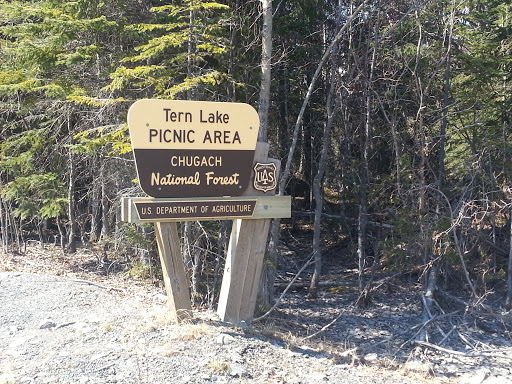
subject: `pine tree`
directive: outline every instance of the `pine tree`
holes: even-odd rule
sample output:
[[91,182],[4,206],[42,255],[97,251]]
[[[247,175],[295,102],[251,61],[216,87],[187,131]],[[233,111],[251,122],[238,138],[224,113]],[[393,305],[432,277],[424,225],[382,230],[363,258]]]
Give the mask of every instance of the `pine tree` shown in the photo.
[[116,21],[108,20],[105,14],[117,2],[42,0],[38,1],[13,1],[0,3],[0,102],[3,143],[0,148],[1,196],[5,200],[14,202],[14,215],[22,219],[43,218],[55,218],[66,214],[73,217],[76,206],[74,202],[75,189],[69,187],[75,174],[71,171],[74,166],[69,160],[76,161],[71,154],[74,135],[95,123],[85,113],[96,98],[90,97],[101,84],[101,78],[105,73],[106,51],[111,48],[107,43],[119,29]]
[[224,69],[228,43],[226,30],[228,6],[217,2],[198,0],[182,0],[151,8],[154,17],[151,22],[131,25],[128,29],[139,34],[146,42],[135,48],[135,53],[121,60],[123,64],[112,73],[112,82],[106,89],[113,90],[125,89],[139,92],[147,97],[167,98],[172,99],[179,97],[192,98],[192,93],[198,88],[214,87],[229,79]]

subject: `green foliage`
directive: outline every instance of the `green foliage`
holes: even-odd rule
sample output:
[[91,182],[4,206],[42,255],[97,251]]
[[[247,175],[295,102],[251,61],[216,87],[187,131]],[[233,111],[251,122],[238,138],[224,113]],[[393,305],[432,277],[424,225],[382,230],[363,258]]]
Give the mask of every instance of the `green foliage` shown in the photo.
[[144,263],[140,261],[134,261],[131,265],[127,272],[127,275],[133,278],[141,280],[147,279],[155,277],[155,274],[158,274],[158,269],[153,266],[149,263]]
[[47,131],[42,129],[22,132],[9,137],[9,139],[0,144],[0,170],[3,170],[15,175],[25,175],[34,170],[34,158],[42,152],[48,143],[47,138]]
[[[125,239],[127,243],[132,244],[138,247],[148,250],[152,250],[156,248],[156,244],[155,239],[151,237],[151,238],[147,236],[145,232],[142,230],[140,226],[136,226],[131,224],[126,224],[122,226],[124,234]],[[144,227],[152,227],[152,224],[145,224]]]
[[508,161],[503,162],[507,152],[511,151],[509,120],[506,116],[510,113],[511,97],[511,85],[510,80],[512,44],[512,29],[509,22],[503,16],[505,11],[510,11],[510,6],[496,0],[487,0],[480,2],[469,2],[468,8],[459,11],[460,22],[456,27],[458,49],[454,52],[458,66],[452,80],[453,97],[457,100],[457,107],[453,109],[457,114],[457,118],[451,121],[454,134],[449,143],[451,149],[447,153],[448,165],[454,177],[459,178],[467,172],[469,164],[477,162],[480,155],[485,153],[488,157],[487,162],[502,170],[501,176],[509,180],[510,165]]
[[74,136],[76,143],[72,146],[74,151],[78,153],[87,153],[92,154],[100,150],[105,152],[109,155],[122,155],[128,153],[132,150],[131,144],[128,133],[128,128],[126,124],[118,126],[99,127],[81,132]]
[[59,176],[53,173],[47,173],[43,174],[33,174],[29,176],[19,177],[8,183],[0,189],[0,194],[4,200],[16,202],[17,207],[13,212],[14,215],[23,219],[34,218],[52,218],[64,214],[67,202],[65,186]]
[[0,50],[6,54],[0,62],[0,94],[11,96],[17,92],[30,93],[43,93],[47,98],[64,99],[74,84],[82,82],[75,72],[75,65],[93,62],[101,49],[96,42],[89,42],[83,36],[90,36],[90,40],[95,40],[93,34],[100,35],[117,27],[116,23],[99,14],[101,6],[86,17],[84,9],[91,9],[84,1],[46,1],[14,1],[1,5],[0,20]]
[[[68,200],[68,150],[75,134],[82,130],[89,131],[98,125],[100,118],[91,119],[92,108],[98,108],[97,116],[103,114],[107,106],[114,104],[109,98],[101,99],[97,91],[106,83],[110,69],[104,55],[106,51],[109,61],[121,54],[111,49],[119,27],[117,21],[108,17],[119,13],[121,7],[112,12],[117,0],[107,2],[78,0],[74,1],[52,0],[26,1],[17,0],[0,3],[0,123],[1,129],[0,160],[0,181],[2,198],[12,203],[12,214],[23,220],[42,219],[66,215]],[[90,143],[81,143],[86,149],[108,147],[106,152],[118,154],[129,152],[125,131],[114,121],[108,125],[117,127],[102,133]]]
[[215,2],[196,0],[192,2],[186,0],[151,8],[155,18],[153,23],[141,23],[127,26],[127,29],[138,33],[147,42],[134,48],[136,54],[125,57],[120,61],[124,64],[118,67],[111,74],[112,82],[104,89],[109,91],[128,89],[136,91],[149,90],[151,97],[174,99],[179,96],[200,89],[204,86],[215,86],[228,78],[217,64],[226,55],[228,42],[224,25],[227,18],[228,6]]

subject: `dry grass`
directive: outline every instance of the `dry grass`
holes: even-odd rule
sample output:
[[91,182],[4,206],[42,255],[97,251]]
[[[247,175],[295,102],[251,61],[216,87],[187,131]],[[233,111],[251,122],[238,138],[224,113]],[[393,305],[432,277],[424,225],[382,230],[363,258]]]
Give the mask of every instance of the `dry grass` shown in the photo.
[[429,362],[425,362],[415,358],[411,358],[402,365],[401,370],[405,375],[413,378],[422,379],[426,379],[435,376],[433,364]]
[[168,357],[179,355],[179,354],[183,352],[176,348],[174,343],[172,342],[168,342],[153,350],[158,354]]
[[230,365],[228,362],[220,360],[213,360],[206,364],[205,368],[209,369],[211,371],[216,374],[224,374],[230,371]]
[[191,323],[187,323],[179,325],[177,332],[177,339],[181,341],[187,341],[196,340],[201,338],[206,335],[210,335],[213,334],[213,329],[206,323],[202,322],[195,324]]

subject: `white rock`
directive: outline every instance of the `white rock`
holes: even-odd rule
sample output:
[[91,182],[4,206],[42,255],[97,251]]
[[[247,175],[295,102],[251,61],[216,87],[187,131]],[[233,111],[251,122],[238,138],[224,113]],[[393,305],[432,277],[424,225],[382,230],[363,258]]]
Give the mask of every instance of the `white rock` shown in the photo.
[[247,373],[247,369],[242,365],[237,363],[234,363],[230,365],[230,375],[234,377],[242,377]]
[[378,355],[375,353],[369,353],[364,356],[364,360],[368,362],[373,362],[377,360],[378,359]]
[[216,340],[217,344],[225,345],[233,343],[235,340],[236,339],[232,336],[228,334],[221,334],[217,336]]

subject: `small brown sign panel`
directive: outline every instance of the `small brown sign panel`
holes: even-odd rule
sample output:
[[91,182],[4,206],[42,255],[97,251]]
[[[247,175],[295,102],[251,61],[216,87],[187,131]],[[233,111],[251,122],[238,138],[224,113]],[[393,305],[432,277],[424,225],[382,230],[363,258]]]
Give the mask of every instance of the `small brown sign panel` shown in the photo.
[[249,185],[259,126],[259,118],[257,112],[249,104],[166,100],[139,100],[132,105],[128,113],[128,123],[140,186],[148,196],[166,198],[240,196]]
[[275,189],[277,185],[277,169],[275,163],[261,163],[257,162],[254,167],[254,187],[255,189],[263,192],[267,192]]
[[221,200],[215,201],[174,201],[152,202],[134,202],[140,221],[163,221],[171,219],[198,219],[196,220],[223,218],[229,217],[232,218],[248,218],[253,215],[256,204],[256,200],[238,200],[225,201]]

